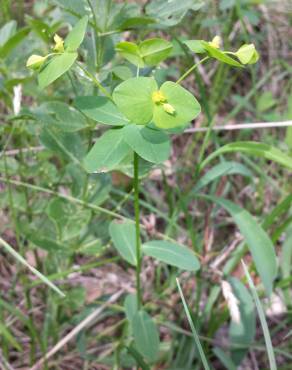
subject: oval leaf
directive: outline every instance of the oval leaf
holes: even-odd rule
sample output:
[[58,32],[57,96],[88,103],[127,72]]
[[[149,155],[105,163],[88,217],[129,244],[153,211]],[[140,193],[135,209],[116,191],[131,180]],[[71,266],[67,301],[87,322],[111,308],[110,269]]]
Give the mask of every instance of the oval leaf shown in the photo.
[[134,77],[136,78],[131,78],[123,82],[117,86],[113,93],[113,97],[114,101],[117,105],[121,112],[130,120],[136,124],[145,124],[149,123],[152,118],[153,114],[153,107],[152,96],[153,92],[158,89],[157,85],[154,79],[149,77]]
[[167,135],[161,131],[142,126],[138,126],[133,124],[129,124],[122,129],[125,142],[141,157],[146,160],[153,163],[160,163],[164,161],[169,157],[170,151],[170,143],[169,139]]
[[38,82],[41,89],[46,87],[57,79],[70,69],[70,68],[74,63],[77,58],[78,54],[76,52],[68,53],[63,53],[63,54],[53,57],[48,63],[41,71],[38,76]]
[[41,106],[34,110],[34,114],[39,120],[45,124],[49,125],[53,125],[63,131],[68,132],[72,132],[77,131],[83,129],[87,126],[86,120],[84,116],[74,108],[62,102],[56,101],[52,101],[42,104]]
[[134,316],[132,320],[132,327],[135,345],[138,350],[145,358],[147,361],[154,362],[157,358],[159,350],[159,336],[158,331],[156,325],[152,319],[144,310],[139,310]]
[[157,127],[165,129],[169,128],[173,128],[186,125],[188,123],[198,116],[201,111],[200,105],[194,96],[188,91],[182,87],[180,85],[170,81],[166,81],[161,87],[160,90],[167,99],[167,103],[171,105],[174,109],[173,114],[167,113],[165,109],[163,104],[155,104],[154,106],[153,121]]
[[163,39],[157,38],[153,38],[144,41],[139,44],[139,51],[146,65],[155,65],[159,64],[162,60],[166,59],[172,50],[173,46],[170,42]]
[[129,153],[130,149],[124,140],[122,135],[121,130],[113,130],[115,129],[106,131],[100,138],[99,137],[92,148],[89,152],[84,159],[84,166],[87,172],[91,173],[98,172],[106,172],[110,171],[116,167],[126,156]]
[[132,42],[124,41],[119,43],[118,43],[115,48],[123,57],[131,63],[138,67],[143,68],[144,66],[144,62],[140,54],[138,46],[134,43]]
[[129,122],[120,112],[117,108],[115,104],[109,99],[105,97],[99,96],[80,96],[75,99],[74,104],[77,108],[89,118],[94,120],[102,124],[117,126],[122,126],[128,124]]
[[111,221],[109,228],[109,232],[114,245],[117,250],[124,259],[132,265],[137,266],[136,251],[136,241],[135,226],[133,222],[127,221],[119,222],[121,221]]
[[76,51],[82,42],[84,38],[87,26],[88,20],[88,16],[85,16],[79,20],[70,32],[66,38],[64,42],[66,52],[67,51]]
[[195,271],[199,269],[200,265],[199,261],[195,255],[190,249],[177,244],[166,241],[158,240],[154,240],[143,244],[142,247],[143,253],[147,255],[157,259],[168,264],[179,268],[185,270],[191,271]]

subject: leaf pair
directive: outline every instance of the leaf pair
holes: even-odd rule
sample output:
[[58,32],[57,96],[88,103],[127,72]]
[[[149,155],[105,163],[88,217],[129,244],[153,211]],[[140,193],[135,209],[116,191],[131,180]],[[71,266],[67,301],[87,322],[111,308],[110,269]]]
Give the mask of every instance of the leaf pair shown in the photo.
[[166,59],[172,50],[173,47],[171,43],[163,39],[157,38],[152,38],[141,42],[138,45],[132,42],[125,41],[121,42],[116,45],[116,50],[126,59],[131,63],[135,65],[140,68],[147,66],[154,66],[159,64],[162,60]]
[[[155,80],[150,77],[138,77],[128,79],[116,87],[113,93],[113,99],[120,111],[132,122],[139,125],[145,125],[152,122],[158,127],[164,129],[174,128],[186,125],[200,113],[200,105],[194,96],[180,85],[170,81],[165,82],[159,89]],[[161,98],[156,99],[160,94]]]
[[[142,245],[142,250],[144,254],[172,266],[189,271],[196,271],[200,268],[200,264],[196,256],[190,249],[175,243],[161,240],[148,241]],[[110,225],[109,230],[114,246],[122,257],[129,263],[136,267],[137,263],[135,248],[136,243],[135,238],[135,225],[130,221],[119,222],[117,221],[112,221]]]
[[149,162],[157,164],[163,162],[168,158],[170,151],[170,141],[167,135],[161,131],[147,127],[141,127],[131,124],[123,127],[123,128],[108,130],[98,139],[84,160],[85,169],[90,173],[97,172],[107,172],[117,168],[120,163],[134,151],[142,158]]
[[[45,56],[33,55],[27,60],[27,67],[33,69],[37,69],[41,68],[38,78],[40,88],[44,88],[53,82],[69,70],[76,60],[78,55],[77,50],[83,40],[87,26],[88,20],[88,16],[84,16],[73,28],[64,41],[56,34],[54,39],[56,43],[54,50],[58,52]],[[48,62],[47,59],[52,55],[52,57]]]
[[[239,48],[237,52],[223,51],[219,49],[219,43],[214,41],[210,42],[207,42],[203,40],[188,40],[184,42],[191,51],[195,53],[200,54],[207,53],[211,57],[219,61],[232,66],[237,67],[242,67],[247,64],[253,64],[257,62],[259,58],[259,55],[255,48],[254,44],[247,44],[243,45]],[[230,56],[229,55],[235,56],[239,61],[239,62]]]

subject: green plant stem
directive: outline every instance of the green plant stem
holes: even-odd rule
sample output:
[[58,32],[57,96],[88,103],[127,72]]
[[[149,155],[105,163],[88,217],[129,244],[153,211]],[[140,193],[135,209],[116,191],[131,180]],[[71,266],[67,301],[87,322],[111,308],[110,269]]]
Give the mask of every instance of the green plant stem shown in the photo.
[[111,94],[106,90],[98,79],[81,65],[79,62],[78,65],[86,75],[86,76],[90,78],[93,83],[103,92],[103,94],[111,100],[113,100]]
[[178,84],[183,80],[191,73],[201,64],[210,58],[211,57],[207,56],[206,57],[202,59],[197,63],[195,64],[182,75],[176,82]]
[[141,284],[140,280],[141,266],[141,251],[140,228],[140,216],[139,193],[139,158],[138,154],[134,151],[134,199],[135,219],[136,241],[136,257],[137,261],[136,272],[136,281],[137,299],[137,303],[138,309],[140,308],[142,303]]

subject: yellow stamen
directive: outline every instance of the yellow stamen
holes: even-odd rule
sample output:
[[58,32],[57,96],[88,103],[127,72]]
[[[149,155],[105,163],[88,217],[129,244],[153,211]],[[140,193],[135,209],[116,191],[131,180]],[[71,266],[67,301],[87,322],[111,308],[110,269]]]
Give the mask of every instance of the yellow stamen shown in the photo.
[[62,53],[60,52],[64,52],[64,40],[57,34],[55,34],[54,37],[55,47],[54,45],[53,50]]
[[155,91],[154,93],[153,91],[152,97],[152,101],[157,104],[160,103],[162,103],[166,101],[166,97],[164,95],[161,91]]
[[163,108],[165,111],[166,112],[169,114],[173,115],[175,113],[175,109],[171,104],[165,103],[164,105],[163,103]]

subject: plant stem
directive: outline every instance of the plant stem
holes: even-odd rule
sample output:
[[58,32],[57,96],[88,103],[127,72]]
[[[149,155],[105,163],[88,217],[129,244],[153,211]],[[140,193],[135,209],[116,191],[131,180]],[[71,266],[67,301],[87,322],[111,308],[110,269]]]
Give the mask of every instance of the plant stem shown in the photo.
[[101,90],[103,94],[111,100],[113,100],[111,95],[105,88],[97,78],[82,66],[82,64],[78,63],[78,65],[85,74],[86,76],[90,78],[93,83]]
[[137,299],[137,303],[138,309],[140,308],[142,303],[141,290],[140,276],[141,270],[141,251],[140,228],[140,216],[139,193],[139,158],[138,154],[134,151],[134,200],[135,218],[136,240],[136,257],[137,261],[136,272],[136,281]]
[[202,63],[209,59],[209,56],[206,56],[206,57],[202,59],[197,63],[195,64],[182,75],[176,82],[178,84],[183,80],[192,72]]

